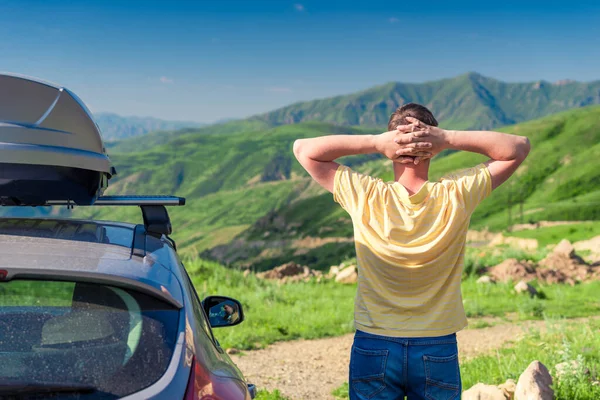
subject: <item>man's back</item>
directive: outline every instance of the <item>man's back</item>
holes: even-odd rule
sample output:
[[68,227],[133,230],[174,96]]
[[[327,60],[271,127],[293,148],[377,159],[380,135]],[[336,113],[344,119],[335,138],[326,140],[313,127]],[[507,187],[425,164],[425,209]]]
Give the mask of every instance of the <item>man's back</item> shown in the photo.
[[443,178],[438,182],[427,182],[412,197],[399,182],[386,182],[355,172],[343,165],[338,168],[334,182],[334,199],[348,211],[353,219],[359,275],[358,287],[355,305],[355,321],[357,329],[370,333],[401,337],[420,337],[441,336],[456,332],[466,326],[466,319],[462,305],[460,289],[466,234],[471,214],[479,202],[491,193],[491,178],[486,165],[481,165]]
[[[393,399],[407,397],[411,400],[461,397],[461,384],[456,333],[466,325],[460,290],[466,234],[471,215],[477,204],[511,176],[526,157],[530,148],[528,138],[491,131],[449,131],[438,128],[432,113],[423,106],[411,103],[400,107],[390,118],[387,132],[377,135],[337,135],[297,140],[294,144],[294,152],[299,162],[319,184],[334,195],[334,199],[346,209],[353,219],[359,274],[359,278],[355,309],[356,332],[350,358],[350,399]],[[490,158],[487,162],[431,184],[428,179],[430,157],[445,149],[469,151],[486,155]],[[335,162],[337,158],[364,153],[380,153],[393,161],[395,182],[388,183],[355,172]]]

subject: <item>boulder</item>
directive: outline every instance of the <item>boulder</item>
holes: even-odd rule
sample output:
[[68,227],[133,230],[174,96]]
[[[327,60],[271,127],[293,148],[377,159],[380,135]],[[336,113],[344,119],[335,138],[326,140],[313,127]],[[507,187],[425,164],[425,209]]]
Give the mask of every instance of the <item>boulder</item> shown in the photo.
[[328,276],[337,276],[337,275],[340,271],[340,267],[335,265],[332,265],[329,270]]
[[574,248],[568,240],[562,240],[544,259],[539,262],[540,267],[537,271],[538,279],[547,283],[565,282],[573,285],[575,282],[588,280],[594,278],[594,271],[593,266],[588,265],[581,257],[576,254]]
[[352,266],[347,267],[340,271],[337,275],[335,279],[336,282],[345,284],[349,284],[356,283],[358,279],[358,275],[356,270],[356,266],[352,265]]
[[537,290],[533,287],[524,281],[520,281],[514,288],[517,293],[521,293],[528,292],[532,297],[537,295]]
[[486,275],[482,276],[476,281],[476,283],[481,284],[485,284],[494,283],[494,282],[490,276]]
[[258,277],[264,279],[281,279],[284,277],[293,276],[301,274],[304,272],[304,267],[300,265],[293,262],[289,262],[273,269],[268,271],[257,274]]
[[588,265],[581,257],[577,255],[571,243],[564,238],[553,250],[547,257],[540,261],[539,266],[562,271],[572,277],[585,279],[588,271]]
[[516,386],[514,398],[516,400],[554,400],[554,393],[551,387],[552,383],[552,378],[547,368],[540,362],[536,360],[531,363],[521,375]]
[[568,257],[572,257],[574,254],[574,248],[570,241],[566,239],[563,239],[558,245],[557,244],[553,250],[553,253],[566,255]]
[[497,281],[503,282],[523,280],[530,280],[535,278],[535,270],[532,265],[524,262],[521,262],[514,258],[510,258],[495,266],[490,268],[488,272],[491,278]]
[[504,395],[507,400],[513,400],[516,387],[516,382],[512,379],[507,379],[507,381],[503,384],[498,385],[498,388],[503,391]]
[[539,268],[536,270],[536,274],[538,281],[543,282],[547,284],[566,283],[572,286],[574,286],[576,282],[562,271],[554,269],[544,268]]
[[504,392],[496,386],[492,385],[487,385],[482,383],[478,383],[466,391],[462,392],[462,400],[506,400]]
[[311,278],[323,276],[320,271],[313,270],[306,266],[302,266],[293,262],[289,262],[271,270],[263,272],[257,274],[257,277],[263,279],[277,280],[282,283],[304,281],[309,281]]

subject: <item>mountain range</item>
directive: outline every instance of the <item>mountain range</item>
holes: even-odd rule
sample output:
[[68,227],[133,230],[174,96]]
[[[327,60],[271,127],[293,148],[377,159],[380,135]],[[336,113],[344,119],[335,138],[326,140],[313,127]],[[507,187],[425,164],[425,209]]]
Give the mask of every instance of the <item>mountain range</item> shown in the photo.
[[108,145],[116,152],[143,150],[165,143],[180,135],[194,134],[225,134],[265,130],[282,125],[311,121],[325,122],[341,126],[365,126],[377,131],[385,130],[390,115],[399,106],[408,102],[417,102],[431,109],[442,127],[453,129],[485,129],[496,128],[538,118],[566,110],[600,103],[600,81],[584,82],[565,80],[554,82],[540,81],[521,83],[507,83],[472,72],[452,78],[422,83],[409,83],[393,82],[378,86],[356,93],[294,104],[266,113],[239,120],[205,126],[199,129],[184,129],[177,131],[147,133],[144,141],[124,140]]
[[102,134],[104,140],[109,141],[130,138],[146,134],[150,132],[154,132],[178,130],[184,128],[200,127],[206,124],[196,122],[182,121],[167,121],[150,117],[138,117],[132,116],[128,117],[122,116],[112,113],[97,113],[94,116]]
[[534,119],[568,109],[600,103],[600,81],[585,83],[567,80],[552,83],[544,81],[521,83],[507,83],[472,72],[452,78],[423,83],[410,83],[392,82],[356,93],[295,104],[255,117],[272,125],[288,124],[309,121],[319,121],[342,125],[386,126],[390,115],[399,106],[408,102],[419,103],[429,107],[442,125],[453,129],[488,129]]
[[[499,230],[519,221],[600,219],[600,171],[591,160],[600,159],[600,107],[586,105],[600,103],[600,82],[583,83],[567,82],[504,83],[476,74],[466,74],[455,78],[420,84],[387,84],[355,94],[297,104],[246,119],[196,128],[147,133],[143,141],[130,139],[111,142],[106,145],[119,174],[111,180],[107,194],[172,194],[187,197],[186,207],[170,209],[175,238],[182,252],[189,255],[201,255],[229,265],[264,270],[292,260],[318,268],[326,268],[353,252],[351,220],[332,200],[332,196],[313,182],[294,158],[291,149],[295,139],[330,134],[355,134],[376,133],[383,130],[389,114],[400,104],[411,101],[427,105],[435,112],[443,127],[485,129],[490,127],[529,136],[533,151],[517,174],[480,205],[472,220],[472,227]],[[433,159],[430,179],[434,180],[446,173],[482,162],[483,156],[460,152]],[[344,158],[343,163],[386,180],[392,180],[390,163],[375,154]],[[75,208],[75,216],[141,222],[139,211],[128,207]],[[22,212],[68,215],[68,211],[39,209]],[[514,126],[511,122],[534,119]]]

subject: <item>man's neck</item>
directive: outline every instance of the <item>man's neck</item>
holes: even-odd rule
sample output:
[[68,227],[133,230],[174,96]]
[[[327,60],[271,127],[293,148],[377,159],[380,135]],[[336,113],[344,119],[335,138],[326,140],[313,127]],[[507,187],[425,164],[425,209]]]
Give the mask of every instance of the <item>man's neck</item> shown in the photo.
[[428,180],[428,176],[430,161],[426,160],[418,165],[410,164],[393,163],[394,169],[394,180],[406,188],[410,195],[415,194]]

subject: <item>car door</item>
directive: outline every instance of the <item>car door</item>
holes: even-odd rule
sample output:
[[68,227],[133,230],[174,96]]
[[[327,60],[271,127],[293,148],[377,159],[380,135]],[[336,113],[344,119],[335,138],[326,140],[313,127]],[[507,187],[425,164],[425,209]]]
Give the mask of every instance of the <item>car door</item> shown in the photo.
[[243,375],[215,338],[199,298],[191,280],[183,264],[181,264],[182,274],[184,276],[185,288],[189,295],[194,317],[195,341],[197,348],[206,349],[206,353],[214,367],[211,371],[218,370],[221,375],[240,380],[245,382]]

